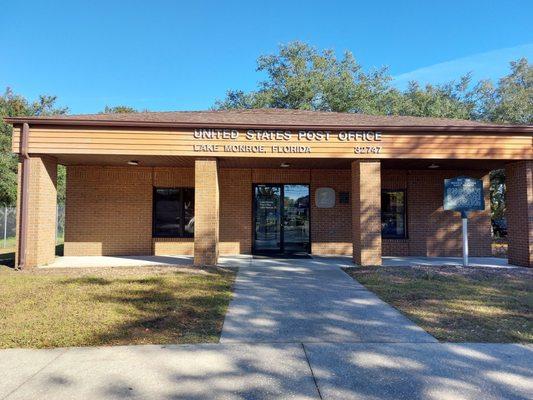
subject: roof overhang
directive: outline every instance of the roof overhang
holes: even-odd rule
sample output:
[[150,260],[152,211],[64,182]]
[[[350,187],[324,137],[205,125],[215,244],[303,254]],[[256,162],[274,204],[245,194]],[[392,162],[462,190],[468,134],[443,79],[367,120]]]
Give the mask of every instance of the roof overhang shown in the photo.
[[127,128],[135,127],[142,128],[222,128],[245,129],[288,129],[301,130],[305,129],[324,130],[375,130],[393,132],[421,132],[474,133],[481,132],[527,134],[533,135],[533,125],[491,125],[483,124],[467,126],[461,125],[444,125],[440,126],[428,125],[320,125],[312,124],[306,125],[284,124],[259,124],[225,123],[194,123],[139,121],[95,120],[88,119],[21,117],[5,117],[4,121],[18,127],[26,122],[30,125],[49,126],[73,126]]

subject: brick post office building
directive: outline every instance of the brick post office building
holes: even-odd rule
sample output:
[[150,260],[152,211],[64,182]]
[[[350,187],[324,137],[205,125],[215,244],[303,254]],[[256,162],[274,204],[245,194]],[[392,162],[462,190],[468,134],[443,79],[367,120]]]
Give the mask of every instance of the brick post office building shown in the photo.
[[57,164],[67,166],[66,214],[64,254],[80,256],[101,255],[194,255],[195,265],[213,265],[220,255],[306,252],[317,255],[352,255],[355,264],[380,265],[382,256],[459,256],[461,252],[461,220],[457,213],[442,210],[444,178],[467,176],[484,179],[487,210],[471,214],[469,228],[470,251],[473,256],[491,256],[491,231],[488,172],[505,167],[507,188],[508,256],[510,264],[533,266],[533,173],[532,126],[493,125],[473,121],[429,118],[372,116],[353,114],[268,109],[260,110],[149,113],[8,118],[14,128],[13,151],[20,155],[18,246],[18,264],[25,268],[49,263],[54,260]]

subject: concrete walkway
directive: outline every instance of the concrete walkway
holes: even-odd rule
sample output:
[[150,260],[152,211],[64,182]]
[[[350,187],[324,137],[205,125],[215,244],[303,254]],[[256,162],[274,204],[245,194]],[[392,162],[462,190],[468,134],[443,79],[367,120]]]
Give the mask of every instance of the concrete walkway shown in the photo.
[[344,257],[288,260],[241,260],[234,298],[227,313],[220,344],[123,346],[96,348],[76,348],[45,350],[0,350],[0,400],[53,399],[111,400],[126,399],[166,400],[179,399],[331,399],[394,400],[398,399],[465,400],[533,399],[533,347],[513,344],[455,344],[437,343],[435,339],[342,272],[340,267],[352,264]]
[[249,266],[240,268],[236,280],[233,299],[226,315],[220,342],[344,342],[437,342],[434,338],[354,280],[340,269],[345,266],[353,266],[350,260],[345,258],[316,258],[312,259],[253,259]]
[[0,399],[17,400],[65,400],[69,399],[92,400],[144,399],[149,400],[190,399],[332,399],[395,400],[399,399],[464,400],[531,399],[533,395],[533,348],[509,344],[477,344],[403,343],[373,344],[369,343],[243,344],[239,343],[171,346],[138,346],[95,348],[78,348],[47,350],[0,350]]
[[[461,257],[407,257],[387,256],[382,258],[383,265],[386,266],[462,266],[463,261]],[[489,257],[469,257],[469,266],[475,267],[494,268],[521,268],[519,267],[508,263],[507,258]]]
[[[57,257],[52,263],[39,268],[102,268],[135,267],[158,266],[189,267],[193,265],[193,256],[166,255],[156,256],[150,255],[148,256],[67,256]],[[237,255],[228,257],[221,257],[219,264],[223,266],[239,267],[249,265],[252,257],[248,255]]]
[[[80,268],[123,267],[168,266],[191,266],[193,263],[193,256],[161,255],[163,256],[71,256],[57,257],[52,263],[40,268]],[[383,266],[401,266],[422,265],[431,266],[454,265],[462,265],[462,258],[456,257],[382,257]],[[471,257],[470,262],[472,266],[477,266],[499,268],[516,268],[516,266],[510,265],[505,258],[487,257]],[[243,267],[248,267],[251,263],[255,261],[251,255],[235,255],[220,257],[219,262],[220,266]],[[336,259],[343,259],[348,265],[352,266],[351,257],[339,257]],[[313,257],[317,260],[326,260],[330,257]]]

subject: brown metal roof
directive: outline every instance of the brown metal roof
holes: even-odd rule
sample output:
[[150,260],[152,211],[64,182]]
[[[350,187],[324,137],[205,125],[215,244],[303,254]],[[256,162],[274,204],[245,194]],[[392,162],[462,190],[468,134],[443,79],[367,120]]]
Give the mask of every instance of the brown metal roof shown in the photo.
[[349,129],[354,128],[423,131],[489,131],[533,133],[533,125],[506,125],[492,124],[468,120],[424,117],[368,115],[362,114],[280,109],[254,109],[252,110],[181,111],[167,112],[150,112],[106,114],[63,115],[40,117],[17,117],[5,118],[6,122],[17,124],[25,123],[43,125],[76,125],[99,126],[185,127],[283,128],[302,129]]

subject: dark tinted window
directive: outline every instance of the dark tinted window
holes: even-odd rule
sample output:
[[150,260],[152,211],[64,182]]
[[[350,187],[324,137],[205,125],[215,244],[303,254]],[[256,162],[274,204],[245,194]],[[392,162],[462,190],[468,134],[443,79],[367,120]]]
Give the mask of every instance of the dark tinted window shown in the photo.
[[406,204],[405,191],[401,190],[383,190],[381,198],[382,233],[382,238],[406,238]]
[[192,237],[194,232],[194,188],[155,188],[153,198],[153,236],[158,237]]

